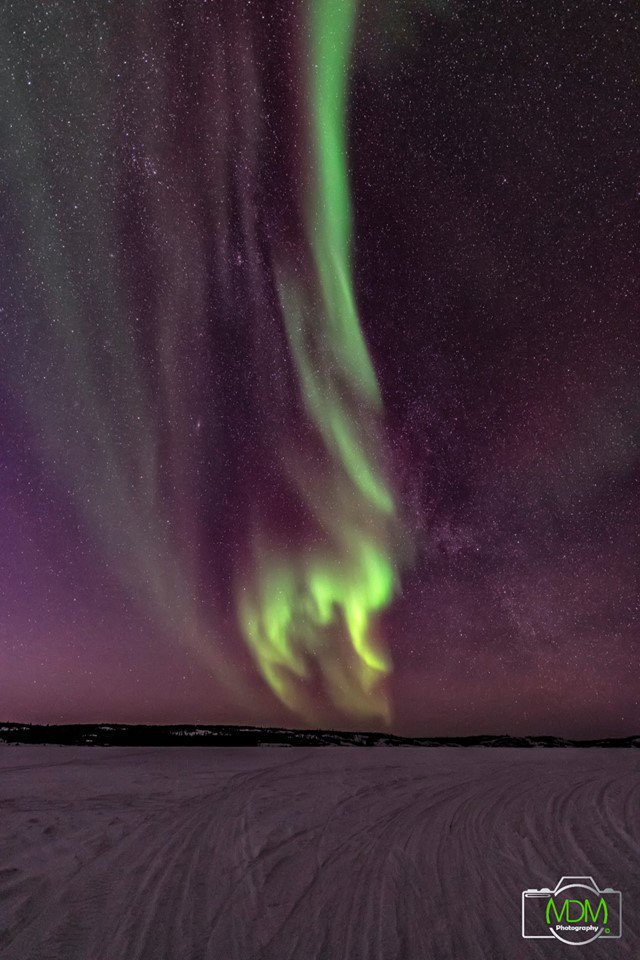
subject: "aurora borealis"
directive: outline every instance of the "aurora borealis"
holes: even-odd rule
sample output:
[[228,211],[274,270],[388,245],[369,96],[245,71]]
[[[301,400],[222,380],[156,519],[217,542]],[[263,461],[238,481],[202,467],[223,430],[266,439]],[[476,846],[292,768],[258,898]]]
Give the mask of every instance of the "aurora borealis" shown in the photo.
[[379,463],[381,440],[376,422],[381,406],[380,391],[358,320],[351,270],[351,216],[347,166],[346,113],[350,51],[357,6],[354,0],[324,0],[311,5],[310,64],[307,80],[310,120],[310,171],[304,215],[309,256],[301,260],[306,282],[301,290],[293,268],[276,263],[277,282],[284,324],[305,411],[316,431],[309,439],[318,452],[284,449],[285,468],[314,524],[313,540],[308,533],[294,552],[273,549],[269,532],[260,531],[255,558],[258,586],[246,597],[241,583],[239,601],[242,625],[266,680],[285,704],[305,714],[307,709],[288,673],[299,680],[308,677],[308,660],[318,665],[332,701],[341,711],[390,720],[390,708],[377,690],[378,680],[392,668],[388,655],[372,634],[372,615],[388,604],[397,585],[390,529],[396,508]]
[[638,416],[637,249],[634,211],[632,22],[623,6],[567,4],[534,11],[525,3],[334,0],[64,4],[5,4],[2,31],[0,322],[3,550],[0,565],[0,701],[9,720],[273,723],[378,727],[437,735],[507,729],[512,733],[606,734],[634,731],[638,722]]

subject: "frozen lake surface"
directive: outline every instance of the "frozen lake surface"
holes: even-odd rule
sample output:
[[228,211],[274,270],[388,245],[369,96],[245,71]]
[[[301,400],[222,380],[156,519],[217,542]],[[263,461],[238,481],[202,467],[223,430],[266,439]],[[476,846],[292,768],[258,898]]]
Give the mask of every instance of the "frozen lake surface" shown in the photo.
[[110,748],[1,745],[0,750],[0,954],[3,960],[440,960],[506,960],[584,955],[557,942],[521,939],[521,891],[528,887],[553,887],[560,876],[592,875],[599,884],[623,891],[623,938],[584,946],[588,959],[640,957],[640,754],[635,750],[432,748]]

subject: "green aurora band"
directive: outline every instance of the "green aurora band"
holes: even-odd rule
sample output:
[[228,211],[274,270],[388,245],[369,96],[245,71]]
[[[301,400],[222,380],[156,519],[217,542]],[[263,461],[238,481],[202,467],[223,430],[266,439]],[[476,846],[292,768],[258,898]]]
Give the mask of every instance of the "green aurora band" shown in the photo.
[[379,388],[357,314],[351,267],[352,216],[347,166],[347,85],[358,0],[313,0],[311,9],[308,89],[312,154],[305,222],[311,260],[305,282],[293,267],[279,264],[278,283],[282,312],[306,414],[320,443],[321,455],[306,458],[290,447],[282,452],[289,475],[320,532],[300,548],[278,548],[259,525],[254,534],[253,574],[239,592],[239,612],[242,629],[264,678],[282,702],[309,720],[317,718],[306,690],[319,676],[329,698],[344,714],[390,720],[391,712],[383,681],[392,668],[390,657],[375,632],[375,615],[389,603],[398,587],[399,535],[393,496],[385,476]]

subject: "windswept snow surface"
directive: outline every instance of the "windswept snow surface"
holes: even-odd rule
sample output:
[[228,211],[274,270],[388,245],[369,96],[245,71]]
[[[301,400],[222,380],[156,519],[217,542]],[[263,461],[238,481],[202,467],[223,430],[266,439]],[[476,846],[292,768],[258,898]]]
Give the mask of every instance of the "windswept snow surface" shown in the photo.
[[[504,960],[544,957],[630,958],[640,957],[640,755],[634,750],[395,748],[102,748],[0,746],[0,956],[5,960],[354,960]],[[597,942],[576,950],[555,941],[521,939],[521,893],[526,887],[553,887],[561,876],[591,875],[599,884],[623,891],[623,939]]]

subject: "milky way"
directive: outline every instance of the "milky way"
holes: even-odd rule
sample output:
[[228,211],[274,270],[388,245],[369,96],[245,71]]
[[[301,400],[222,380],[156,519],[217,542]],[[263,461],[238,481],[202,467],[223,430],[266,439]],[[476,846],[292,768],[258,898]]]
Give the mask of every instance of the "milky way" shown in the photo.
[[185,720],[382,726],[409,732],[627,733],[638,723],[638,338],[634,323],[638,267],[634,210],[633,23],[623,6],[570,4],[543,12],[519,3],[457,4],[332,0],[182,4],[8,3],[2,16],[1,309],[2,545],[0,568],[0,697],[8,719]]

